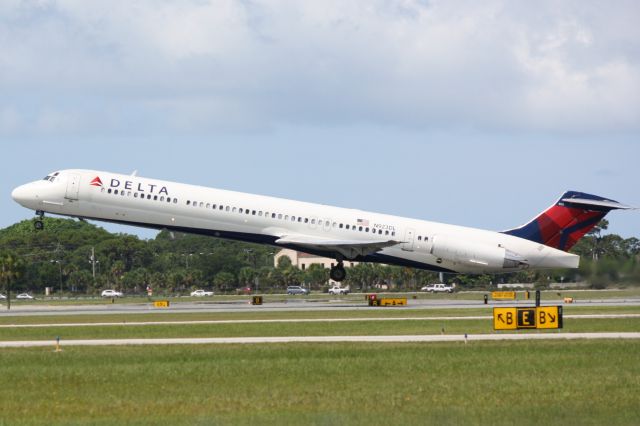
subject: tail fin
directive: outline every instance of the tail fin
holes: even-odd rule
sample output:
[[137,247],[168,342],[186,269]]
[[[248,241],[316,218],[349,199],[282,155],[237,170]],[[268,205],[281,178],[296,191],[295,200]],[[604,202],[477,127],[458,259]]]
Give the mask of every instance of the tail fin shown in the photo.
[[593,228],[609,211],[617,209],[631,209],[632,207],[624,205],[616,201],[593,195],[572,191],[568,191],[563,194],[557,202],[530,222],[518,228],[505,231],[503,233],[533,241],[555,248],[566,251],[575,245],[577,241]]

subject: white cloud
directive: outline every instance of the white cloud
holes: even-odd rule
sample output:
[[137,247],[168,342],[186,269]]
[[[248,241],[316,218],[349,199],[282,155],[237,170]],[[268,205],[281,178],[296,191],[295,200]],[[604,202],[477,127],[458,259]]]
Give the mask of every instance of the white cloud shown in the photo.
[[[120,131],[131,126],[131,113],[144,117],[143,125],[179,132],[189,128],[206,132],[219,128],[250,129],[302,124],[311,125],[370,123],[415,127],[468,127],[556,131],[575,133],[586,131],[637,131],[640,124],[640,30],[633,18],[640,10],[637,2],[619,2],[615,8],[596,1],[555,2],[465,1],[384,1],[328,0],[324,2],[200,0],[160,2],[150,0],[90,2],[79,0],[3,3],[0,21],[0,90],[7,94],[0,99],[0,109],[29,117],[42,129],[90,130],[90,125],[110,126],[106,131]],[[24,120],[10,128],[32,129],[33,123]],[[86,109],[68,107],[75,103],[91,106]],[[110,118],[103,123],[99,118],[104,112]]]

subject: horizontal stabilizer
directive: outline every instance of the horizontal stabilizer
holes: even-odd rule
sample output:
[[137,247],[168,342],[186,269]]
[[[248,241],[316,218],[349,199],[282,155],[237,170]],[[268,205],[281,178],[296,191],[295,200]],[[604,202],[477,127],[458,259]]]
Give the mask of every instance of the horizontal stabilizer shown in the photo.
[[567,251],[581,238],[602,220],[609,211],[619,209],[629,210],[634,208],[613,200],[594,195],[572,191],[568,191],[562,195],[556,203],[528,223],[520,227],[502,232],[562,250]]

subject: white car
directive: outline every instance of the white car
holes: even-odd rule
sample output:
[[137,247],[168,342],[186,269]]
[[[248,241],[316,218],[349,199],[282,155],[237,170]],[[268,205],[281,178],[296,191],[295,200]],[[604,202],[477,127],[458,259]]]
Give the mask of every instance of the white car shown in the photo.
[[0,300],[2,300],[6,299],[6,296],[2,294],[0,294]]
[[16,299],[26,299],[30,300],[35,298],[27,293],[21,293],[16,296]]
[[193,297],[197,297],[212,296],[215,294],[211,291],[207,291],[200,289],[192,292],[189,294]]
[[102,297],[123,297],[123,293],[115,290],[109,289],[105,290],[103,290],[101,294]]
[[338,286],[334,286],[328,290],[329,294],[335,295],[339,295],[344,294],[344,295],[349,294],[349,287],[345,287],[343,288]]
[[454,289],[452,288],[454,287],[446,285],[441,283],[440,283],[438,284],[432,284],[425,286],[421,288],[421,291],[425,291],[434,293],[437,292],[445,292],[452,293]]

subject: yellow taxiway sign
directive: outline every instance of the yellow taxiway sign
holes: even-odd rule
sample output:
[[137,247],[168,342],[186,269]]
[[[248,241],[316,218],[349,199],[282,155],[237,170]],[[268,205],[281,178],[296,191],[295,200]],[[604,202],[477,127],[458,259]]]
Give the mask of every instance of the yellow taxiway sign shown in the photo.
[[562,328],[562,306],[542,306],[540,307],[495,307],[493,310],[493,321],[495,330],[537,329],[555,329]]

